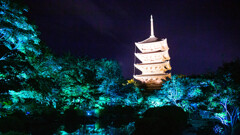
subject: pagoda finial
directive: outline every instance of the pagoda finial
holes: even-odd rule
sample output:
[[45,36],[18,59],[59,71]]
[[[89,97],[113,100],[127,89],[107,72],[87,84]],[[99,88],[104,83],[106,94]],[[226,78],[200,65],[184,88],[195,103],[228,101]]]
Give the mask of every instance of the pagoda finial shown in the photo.
[[153,16],[151,14],[151,20],[150,18],[151,24],[151,33],[150,37],[155,37],[154,32],[153,20]]

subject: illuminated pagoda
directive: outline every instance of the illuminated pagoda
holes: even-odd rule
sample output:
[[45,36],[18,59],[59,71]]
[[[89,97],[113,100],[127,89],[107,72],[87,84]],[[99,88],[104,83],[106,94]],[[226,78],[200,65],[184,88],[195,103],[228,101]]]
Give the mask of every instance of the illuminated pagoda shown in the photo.
[[[161,40],[154,36],[154,31],[152,14],[151,17],[151,33],[150,37],[143,41],[135,43],[136,47],[142,52],[140,53],[136,53],[136,48],[135,51],[135,55],[142,63],[135,64],[135,59],[134,62],[134,76],[135,80],[137,80],[141,82],[141,84],[145,85],[147,89],[151,90],[158,89],[160,88],[164,80],[171,78],[171,73],[167,73],[171,70],[170,61],[170,57],[168,51],[169,49],[166,38]],[[139,75],[135,75],[135,68],[136,68],[142,72],[143,73]]]

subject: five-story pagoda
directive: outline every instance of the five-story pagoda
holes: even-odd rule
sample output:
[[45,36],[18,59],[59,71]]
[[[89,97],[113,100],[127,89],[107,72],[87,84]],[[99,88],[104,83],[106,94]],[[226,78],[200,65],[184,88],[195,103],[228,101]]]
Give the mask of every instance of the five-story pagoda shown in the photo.
[[151,90],[155,89],[159,89],[161,86],[164,80],[168,79],[166,78],[171,78],[171,73],[167,73],[167,71],[171,70],[170,61],[170,57],[168,51],[169,49],[166,38],[161,40],[155,37],[154,34],[153,19],[151,14],[151,33],[150,37],[143,41],[135,43],[136,47],[142,52],[140,53],[136,53],[136,48],[135,51],[135,56],[143,63],[135,64],[134,60],[134,64],[135,68],[139,69],[142,73],[141,75],[135,75],[135,69],[134,72],[134,78],[139,81],[144,85],[147,87],[145,88]]

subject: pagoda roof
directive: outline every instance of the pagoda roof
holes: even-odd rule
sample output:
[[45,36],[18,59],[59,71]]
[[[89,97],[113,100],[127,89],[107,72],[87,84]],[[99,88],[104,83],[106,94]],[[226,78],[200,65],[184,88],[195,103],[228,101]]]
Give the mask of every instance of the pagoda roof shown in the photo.
[[151,86],[152,85],[161,85],[163,82],[163,80],[167,80],[167,78],[171,78],[171,73],[165,73],[167,74],[162,74],[146,75],[134,75],[133,77],[137,80],[143,83],[144,84]]
[[155,77],[166,76],[170,76],[172,74],[170,73],[166,73],[162,74],[146,74],[142,75],[144,74],[138,75],[134,75],[134,77],[152,77],[157,76]]
[[168,64],[170,62],[168,60],[163,62],[159,62],[155,63],[157,62],[153,63],[137,63],[134,65],[151,65],[164,64]]
[[162,41],[160,40],[156,37],[154,36],[150,36],[150,37],[142,41],[136,43],[139,43],[137,44],[149,43],[153,42]]
[[170,55],[169,57],[168,51],[158,51],[160,52],[146,53],[135,53],[135,56],[143,63],[150,63],[163,62],[169,60],[170,60]]
[[169,61],[162,63],[154,63],[142,64],[144,63],[138,64],[134,64],[134,66],[142,72],[142,75],[152,74],[156,74],[156,75],[160,74],[164,74],[167,71],[171,70],[171,67]]
[[139,50],[143,53],[153,52],[162,51],[168,50],[169,48],[167,44],[167,40],[166,38],[161,40],[156,39],[155,41],[153,38],[149,38],[149,40],[147,39],[141,42],[135,42],[135,44]]

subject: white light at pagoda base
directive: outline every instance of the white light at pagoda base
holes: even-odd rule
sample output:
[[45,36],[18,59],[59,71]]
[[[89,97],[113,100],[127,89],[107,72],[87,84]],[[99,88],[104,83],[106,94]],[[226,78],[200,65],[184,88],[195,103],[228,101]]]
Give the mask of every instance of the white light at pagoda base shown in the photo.
[[168,79],[166,78],[171,78],[171,74],[169,73],[165,73],[170,70],[171,70],[170,61],[169,63],[170,57],[168,52],[169,48],[167,43],[167,39],[165,39],[159,40],[159,39],[155,37],[154,32],[153,23],[153,19],[151,15],[151,33],[150,37],[143,41],[135,43],[136,47],[142,52],[140,53],[135,53],[135,56],[143,63],[135,64],[133,65],[143,73],[140,75],[134,75],[134,79],[138,80],[147,86],[147,89],[154,89],[158,87],[160,87],[164,80]]

